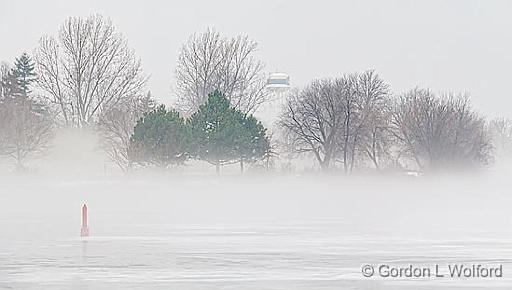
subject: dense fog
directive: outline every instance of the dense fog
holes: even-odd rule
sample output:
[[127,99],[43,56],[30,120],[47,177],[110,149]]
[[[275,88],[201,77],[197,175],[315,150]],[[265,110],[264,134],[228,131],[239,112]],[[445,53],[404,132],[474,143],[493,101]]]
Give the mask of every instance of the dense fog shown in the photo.
[[169,2],[0,0],[0,253],[0,289],[270,289],[419,289],[509,289],[512,284],[512,224],[510,182],[512,171],[512,119],[509,94],[512,1],[314,1],[203,1]]
[[[67,132],[54,146],[59,150],[46,156],[38,169],[28,173],[5,173],[1,175],[0,216],[0,259],[0,287],[19,289],[58,289],[62,288],[97,289],[165,289],[176,287],[182,289],[324,289],[352,288],[357,289],[432,289],[453,289],[452,287],[499,288],[510,283],[510,278],[489,280],[431,280],[368,279],[361,276],[360,268],[362,264],[383,263],[430,265],[436,263],[501,263],[508,270],[512,257],[507,242],[512,236],[511,198],[508,188],[509,166],[464,174],[447,173],[418,176],[403,174],[324,174],[317,171],[298,171],[291,173],[240,173],[237,168],[223,168],[219,176],[211,165],[190,165],[185,169],[171,171],[140,170],[124,174],[112,167],[102,166],[105,155],[96,149],[97,141],[88,134]],[[80,238],[81,205],[88,204],[90,237]]]

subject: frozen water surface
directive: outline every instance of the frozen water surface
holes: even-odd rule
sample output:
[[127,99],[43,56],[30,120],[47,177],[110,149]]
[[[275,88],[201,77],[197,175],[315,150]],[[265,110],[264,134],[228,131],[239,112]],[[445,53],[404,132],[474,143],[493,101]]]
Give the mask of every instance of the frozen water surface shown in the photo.
[[[398,181],[364,178],[358,179],[285,177],[271,178],[197,177],[160,177],[151,179],[128,178],[115,180],[63,181],[33,180],[4,180],[0,197],[0,289],[483,289],[509,289],[512,285],[512,258],[510,198],[505,189],[506,179],[492,178],[435,181],[409,178]],[[381,263],[405,266],[409,264],[420,266],[443,265],[453,263],[503,265],[503,278],[485,279],[459,279],[439,278],[415,279],[363,278],[360,267],[365,264],[376,265]],[[89,205],[91,237],[80,239],[80,206],[84,201]]]

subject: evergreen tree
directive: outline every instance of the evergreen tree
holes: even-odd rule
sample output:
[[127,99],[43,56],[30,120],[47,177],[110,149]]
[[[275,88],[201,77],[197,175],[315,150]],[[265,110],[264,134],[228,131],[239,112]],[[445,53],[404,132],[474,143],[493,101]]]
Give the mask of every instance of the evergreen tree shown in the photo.
[[30,89],[31,84],[36,80],[36,74],[34,71],[34,67],[35,67],[34,63],[27,53],[23,53],[20,57],[16,58],[15,62],[15,66],[13,70],[13,74],[17,80],[17,82],[23,94],[23,97],[28,97],[28,94],[31,92]]
[[177,165],[183,163],[186,158],[186,132],[184,120],[176,110],[167,110],[164,105],[160,105],[154,110],[144,114],[144,116],[138,120],[132,136],[130,140],[129,157],[132,161],[144,164],[153,164],[166,169],[170,165]]
[[241,173],[244,169],[244,162],[252,163],[264,157],[270,151],[270,141],[266,134],[266,128],[256,118],[251,115],[248,116],[240,112],[236,112],[237,123],[238,121],[241,125],[241,130],[238,134],[235,147],[239,157],[240,167]]
[[251,162],[262,156],[268,145],[268,141],[265,128],[254,117],[245,115],[242,112],[231,107],[229,100],[220,91],[215,91],[209,95],[207,102],[199,107],[199,110],[190,117],[187,124],[190,131],[189,135],[191,139],[190,146],[190,154],[195,157],[206,161],[216,166],[217,173],[220,171],[220,166],[224,164],[234,163],[239,161],[243,171],[243,162],[247,161]]

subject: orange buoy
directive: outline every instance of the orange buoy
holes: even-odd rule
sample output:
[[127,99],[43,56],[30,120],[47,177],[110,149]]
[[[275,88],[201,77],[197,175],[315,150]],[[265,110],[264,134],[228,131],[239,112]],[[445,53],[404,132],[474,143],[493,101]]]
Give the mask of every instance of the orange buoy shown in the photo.
[[85,204],[83,204],[82,209],[82,217],[81,236],[83,237],[87,237],[89,236],[88,217],[88,212],[87,205]]

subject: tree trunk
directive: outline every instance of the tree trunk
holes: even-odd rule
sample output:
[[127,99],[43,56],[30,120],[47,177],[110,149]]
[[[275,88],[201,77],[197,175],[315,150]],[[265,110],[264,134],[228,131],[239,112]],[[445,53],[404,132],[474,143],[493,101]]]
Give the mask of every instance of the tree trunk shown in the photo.
[[372,154],[371,158],[375,166],[377,171],[380,171],[380,168],[377,155],[376,144],[376,138],[377,138],[376,134],[376,130],[373,130],[372,135]]
[[380,171],[380,167],[378,163],[377,157],[373,157],[375,158],[371,158],[375,166],[375,169],[378,171]]
[[215,164],[216,168],[216,172],[219,176],[220,172],[220,162],[218,162]]
[[349,108],[347,111],[347,114],[345,126],[345,132],[343,156],[344,170],[345,174],[348,174],[348,152],[349,148],[348,148],[350,132],[350,121],[351,113]]
[[244,170],[244,165],[243,158],[240,158],[240,173],[243,174]]
[[19,148],[19,144],[17,145],[16,160],[16,171],[21,172],[23,171],[23,167],[22,160],[21,152]]
[[325,172],[329,171],[330,167],[330,162],[331,158],[329,156],[325,156],[322,162],[320,162],[321,168],[322,171]]

